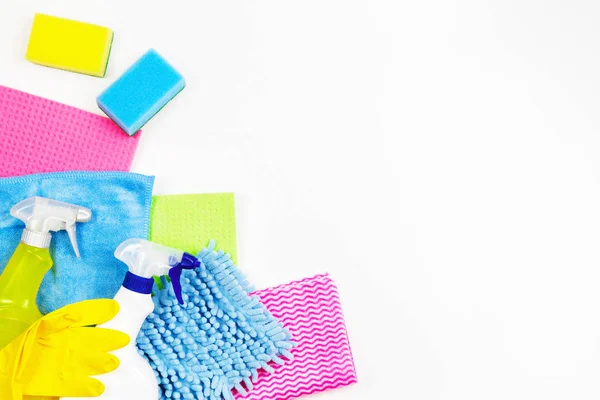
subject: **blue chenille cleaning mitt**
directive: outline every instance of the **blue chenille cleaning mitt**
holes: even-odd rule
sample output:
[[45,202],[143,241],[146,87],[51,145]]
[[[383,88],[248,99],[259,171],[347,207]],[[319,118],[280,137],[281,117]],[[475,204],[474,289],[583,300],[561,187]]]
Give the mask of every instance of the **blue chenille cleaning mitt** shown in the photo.
[[229,255],[221,251],[215,251],[215,241],[197,255],[202,262],[201,267],[192,271],[184,270],[181,280],[185,305],[179,306],[170,285],[164,277],[161,283],[167,287],[154,293],[155,310],[146,320],[137,339],[137,345],[141,355],[149,361],[159,378],[161,399],[194,399],[205,400],[233,399],[232,389],[247,395],[247,390],[251,390],[260,370],[274,371],[268,362],[285,363],[284,358],[293,359],[289,350],[294,347],[290,334],[276,318],[259,302],[258,297],[249,295],[252,289],[247,280],[231,260]]
[[42,196],[87,207],[92,210],[92,219],[86,223],[77,224],[77,237],[81,258],[76,258],[65,231],[54,233],[50,249],[55,264],[43,281],[38,296],[38,304],[41,312],[45,314],[71,303],[94,298],[113,298],[120,287],[127,270],[127,266],[114,257],[114,251],[120,243],[129,238],[148,238],[151,199],[154,177],[124,172],[81,172],[75,171],[29,175],[0,179],[0,274],[3,270],[19,243],[24,226],[23,222],[11,216],[9,212],[10,208],[20,201],[32,196]]

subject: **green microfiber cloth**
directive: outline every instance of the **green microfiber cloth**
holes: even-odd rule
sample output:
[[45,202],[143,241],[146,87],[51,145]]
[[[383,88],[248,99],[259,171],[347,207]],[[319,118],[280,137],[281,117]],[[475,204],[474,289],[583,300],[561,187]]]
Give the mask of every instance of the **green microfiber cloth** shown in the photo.
[[149,237],[151,241],[171,247],[186,251],[191,254],[196,254],[206,247],[211,239],[215,240],[219,248],[230,255],[233,262],[237,264],[236,222],[235,215],[235,201],[233,193],[220,193],[216,194],[199,194],[154,196],[152,200],[150,231]]

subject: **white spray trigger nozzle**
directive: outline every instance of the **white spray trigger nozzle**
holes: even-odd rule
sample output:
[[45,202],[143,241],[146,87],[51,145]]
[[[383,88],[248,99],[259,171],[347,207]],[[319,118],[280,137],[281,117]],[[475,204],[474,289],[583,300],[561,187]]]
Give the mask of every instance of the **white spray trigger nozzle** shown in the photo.
[[170,248],[144,239],[129,239],[120,244],[115,251],[115,257],[123,262],[129,267],[129,271],[139,276],[146,278],[150,278],[154,276],[161,276],[168,275],[170,269],[177,266],[183,258],[184,252],[179,250]]
[[80,254],[76,237],[76,224],[74,223],[69,226],[67,226],[66,230],[71,244],[77,258],[80,258]]
[[51,237],[50,231],[56,232],[62,230],[66,230],[76,256],[80,257],[76,236],[76,222],[88,222],[91,218],[92,213],[90,209],[80,206],[51,199],[35,196],[24,200],[12,207],[10,212],[12,216],[21,220],[25,223],[26,227],[23,233],[22,242],[35,247],[48,248]]

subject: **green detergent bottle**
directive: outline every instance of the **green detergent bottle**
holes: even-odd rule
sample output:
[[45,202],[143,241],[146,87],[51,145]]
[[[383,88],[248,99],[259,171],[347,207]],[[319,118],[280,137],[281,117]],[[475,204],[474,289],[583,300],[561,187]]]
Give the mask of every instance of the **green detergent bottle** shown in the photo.
[[76,239],[76,222],[88,222],[91,217],[91,211],[84,207],[40,197],[32,197],[22,201],[13,207],[10,212],[12,216],[22,220],[26,226],[23,232],[20,242],[0,278],[0,350],[26,330],[42,316],[36,304],[36,299],[38,291],[45,274],[49,271],[53,264],[48,248],[51,240],[51,231],[55,232],[63,230],[67,231],[76,256],[80,257]]

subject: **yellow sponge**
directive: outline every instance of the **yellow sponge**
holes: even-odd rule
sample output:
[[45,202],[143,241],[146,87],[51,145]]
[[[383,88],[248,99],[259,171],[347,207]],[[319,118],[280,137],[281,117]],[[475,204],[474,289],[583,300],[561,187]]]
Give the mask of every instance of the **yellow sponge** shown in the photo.
[[27,61],[46,66],[99,77],[104,77],[111,49],[113,37],[113,31],[107,28],[91,24],[66,19],[42,14],[36,14],[34,20],[26,56]]

